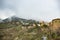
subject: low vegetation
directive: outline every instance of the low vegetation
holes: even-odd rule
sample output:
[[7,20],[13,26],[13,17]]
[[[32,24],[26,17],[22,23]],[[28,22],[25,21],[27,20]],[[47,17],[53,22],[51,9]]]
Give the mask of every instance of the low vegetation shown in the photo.
[[[28,25],[25,25],[20,23],[20,24],[16,24],[16,22],[14,22],[15,24],[9,22],[8,23],[0,23],[0,40],[42,40],[42,37],[45,36],[47,37],[47,40],[60,40],[60,31],[59,31],[60,29],[57,30],[56,31],[51,30],[50,26],[46,25],[44,22],[42,26],[41,25],[40,26],[36,24],[39,24],[39,22],[35,22],[35,21],[31,22]],[[35,25],[32,25],[35,24]],[[28,21],[29,22],[29,21]],[[40,23],[41,24],[41,23]]]

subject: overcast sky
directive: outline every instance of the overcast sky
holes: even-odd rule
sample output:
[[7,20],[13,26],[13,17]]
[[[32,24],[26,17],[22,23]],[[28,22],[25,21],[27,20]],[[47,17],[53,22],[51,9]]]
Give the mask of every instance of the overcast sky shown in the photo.
[[15,15],[19,17],[27,19],[31,19],[40,20],[49,21],[55,18],[60,18],[60,16],[59,9],[60,11],[59,7],[60,3],[59,4],[60,1],[54,0],[0,0],[0,18],[4,19],[11,16]]

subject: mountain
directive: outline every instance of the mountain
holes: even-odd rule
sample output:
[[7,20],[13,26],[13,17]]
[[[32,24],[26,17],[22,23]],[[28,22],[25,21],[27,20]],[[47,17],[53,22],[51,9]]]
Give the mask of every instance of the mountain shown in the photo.
[[5,22],[10,22],[14,21],[17,22],[15,21],[22,22],[20,21],[26,22],[29,20],[21,18],[14,16],[11,17],[7,18],[2,21]]
[[7,18],[3,20],[4,24],[6,22],[11,22],[11,18]]
[[23,24],[29,23],[33,23],[38,21],[30,19],[29,20],[21,18],[14,16],[10,17],[9,17],[3,20],[4,23],[9,22],[13,22],[11,21],[17,22],[21,22],[22,24],[25,23]]
[[4,22],[2,21],[4,20],[0,19],[0,23]]
[[11,19],[13,21],[26,21],[26,19],[21,18],[14,16],[12,16]]

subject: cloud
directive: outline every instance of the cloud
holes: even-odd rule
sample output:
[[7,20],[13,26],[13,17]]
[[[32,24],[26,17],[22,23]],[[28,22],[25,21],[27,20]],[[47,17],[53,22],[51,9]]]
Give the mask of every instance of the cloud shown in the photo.
[[[59,12],[59,10],[58,5],[56,0],[19,0],[21,1],[17,0],[19,1],[17,6],[16,6],[18,14],[17,15],[24,18],[31,18],[36,20],[41,19],[46,20],[44,21],[48,21],[54,18],[60,17]],[[20,2],[20,3],[19,4],[19,2]],[[23,16],[22,17],[22,15],[23,15]]]
[[[26,18],[26,19],[35,19],[35,20],[43,19],[43,20],[48,21],[54,18],[60,17],[60,15],[59,15],[59,7],[58,7],[58,2],[56,0],[5,0],[5,1],[3,0],[2,4],[4,5],[2,6],[3,8],[2,8],[2,13],[0,13],[1,15],[3,15],[0,17],[5,18],[12,15],[15,15],[22,18]],[[2,16],[3,16],[3,17]]]
[[0,0],[0,18],[3,19],[7,18],[11,16],[15,15],[14,3],[13,0]]
[[0,10],[0,18],[3,19],[7,18],[11,16],[15,15],[15,12],[10,10],[11,9],[7,9],[3,10]]

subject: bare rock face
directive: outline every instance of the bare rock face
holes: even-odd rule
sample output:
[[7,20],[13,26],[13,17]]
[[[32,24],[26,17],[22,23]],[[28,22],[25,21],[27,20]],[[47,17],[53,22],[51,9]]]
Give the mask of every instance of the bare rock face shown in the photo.
[[53,20],[52,21],[52,26],[53,30],[56,30],[60,28],[60,18],[58,18]]

